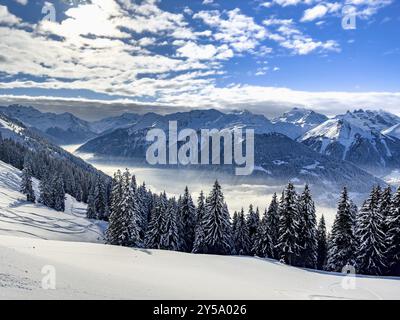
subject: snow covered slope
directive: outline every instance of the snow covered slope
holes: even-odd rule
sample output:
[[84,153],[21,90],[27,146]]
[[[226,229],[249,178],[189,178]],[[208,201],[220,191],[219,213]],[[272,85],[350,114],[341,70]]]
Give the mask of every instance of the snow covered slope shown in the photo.
[[384,128],[389,128],[400,122],[400,118],[394,115],[381,111],[372,111],[356,110],[330,119],[303,135],[299,140],[317,152],[339,159],[350,161],[362,168],[374,172],[378,170],[388,170],[399,167],[400,163],[400,139],[393,136],[382,134]]
[[[285,113],[281,116],[274,119],[272,121],[277,132],[281,132],[285,134],[289,137],[293,139],[297,138],[326,121],[328,117],[324,115],[305,108],[293,108],[293,109]],[[288,127],[291,123],[292,127]]]
[[17,123],[12,121],[0,113],[0,132],[3,138],[10,138],[15,140],[19,140],[23,139],[22,135],[25,129],[23,126]]
[[397,124],[389,128],[382,131],[382,135],[383,134],[387,136],[392,137],[399,139],[400,139],[400,123]]
[[48,113],[43,113],[33,107],[29,107],[18,105],[13,105],[6,107],[0,107],[0,111],[9,117],[16,119],[24,123],[27,127],[34,128],[45,134],[47,137],[51,137],[56,143],[69,144],[78,143],[86,141],[96,136],[95,132],[92,132],[89,123],[76,117],[69,113],[58,114],[47,112]]
[[[58,212],[42,205],[30,203],[25,201],[25,196],[19,192],[20,178],[21,172],[17,169],[0,161],[0,235],[10,235],[43,239],[89,242],[103,242],[103,231],[105,228],[105,222],[87,220],[85,216],[86,205],[77,201],[72,197],[67,194],[66,207],[66,212]],[[38,187],[38,181],[34,179],[34,187],[37,197],[39,196]]]
[[[171,299],[400,299],[400,279],[364,277],[356,278],[354,290],[347,290],[341,285],[348,283],[344,275],[323,273],[286,266],[270,260],[249,257],[198,255],[156,250],[144,250],[88,243],[76,243],[0,236],[0,298],[15,299]],[[43,290],[40,285],[43,277],[41,273],[42,267],[52,265],[56,272],[56,290]]]

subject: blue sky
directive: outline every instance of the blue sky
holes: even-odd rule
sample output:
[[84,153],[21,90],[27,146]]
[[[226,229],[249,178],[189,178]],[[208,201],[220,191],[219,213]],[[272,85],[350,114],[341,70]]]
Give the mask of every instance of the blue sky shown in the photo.
[[[0,102],[22,101],[26,103],[33,101],[50,104],[56,100],[84,105],[89,100],[110,107],[110,101],[129,106],[138,104],[178,107],[246,108],[267,114],[274,114],[294,105],[306,106],[326,113],[337,112],[353,107],[380,108],[399,113],[400,95],[400,2],[392,0],[247,0],[145,0],[141,1],[121,0],[59,0],[53,1],[29,0],[0,0]],[[346,15],[355,18],[355,29],[344,29],[341,24]],[[54,10],[55,20],[43,17]]]

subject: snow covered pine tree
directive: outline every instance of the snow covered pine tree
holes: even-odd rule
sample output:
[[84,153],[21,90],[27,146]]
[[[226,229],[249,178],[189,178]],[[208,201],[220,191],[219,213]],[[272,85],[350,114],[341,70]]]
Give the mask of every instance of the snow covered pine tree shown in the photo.
[[298,205],[298,197],[293,184],[290,182],[284,192],[283,198],[279,207],[280,216],[279,227],[279,234],[278,247],[281,260],[290,265],[295,265],[298,260],[300,252],[300,246],[298,242],[300,231],[300,217]]
[[316,268],[317,260],[317,235],[316,214],[314,201],[312,199],[311,193],[308,185],[306,185],[304,190],[299,199],[299,207],[300,221],[301,225],[299,242],[301,247],[300,252],[300,261],[299,265],[308,268]]
[[250,235],[247,222],[245,216],[243,208],[242,208],[241,212],[237,215],[237,218],[233,234],[233,239],[235,246],[235,253],[239,255],[249,255],[251,251],[251,247]]
[[375,275],[380,275],[384,272],[386,267],[385,254],[385,243],[384,245],[385,236],[383,230],[384,222],[380,211],[379,204],[381,194],[380,189],[374,188],[369,197],[365,202],[358,215],[356,236],[359,244],[357,252],[356,264],[357,268],[357,272],[364,274]]
[[325,220],[324,215],[322,215],[319,222],[318,226],[317,237],[317,269],[320,270],[324,270],[326,262],[327,256],[328,247],[327,246],[327,236]]
[[22,193],[26,195],[27,201],[32,202],[34,203],[36,199],[32,184],[32,171],[30,161],[26,158],[24,162],[24,167],[22,171],[21,184],[20,189],[21,193]]
[[348,195],[347,188],[344,188],[339,201],[338,209],[330,237],[327,266],[327,270],[332,271],[341,272],[343,268],[347,265],[355,266],[356,251],[357,249],[356,244],[354,220],[354,211]]
[[228,255],[232,253],[234,249],[233,247],[232,230],[229,212],[227,206],[224,202],[224,198],[220,184],[216,181],[206,201],[206,211],[204,221],[204,229],[205,233],[204,246],[204,252],[202,253],[215,254]]
[[388,251],[387,255],[388,259],[388,274],[396,276],[400,276],[400,187],[396,193],[393,199],[391,212],[387,219],[387,226],[388,230],[387,234],[386,241],[388,245]]

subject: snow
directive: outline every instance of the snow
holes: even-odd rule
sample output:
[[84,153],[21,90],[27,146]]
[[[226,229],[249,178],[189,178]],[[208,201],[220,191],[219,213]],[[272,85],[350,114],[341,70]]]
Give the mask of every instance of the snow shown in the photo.
[[274,159],[273,164],[279,166],[286,164],[288,164],[288,162],[280,160],[275,160]]
[[323,166],[320,166],[320,162],[319,161],[315,161],[313,164],[309,165],[303,167],[303,169],[308,170],[314,170],[318,168],[324,169],[323,168]]
[[[378,299],[397,299],[400,295],[399,279],[363,277],[356,278],[356,290],[346,290],[341,286],[346,276],[290,267],[271,260],[248,257],[199,255],[157,250],[137,249],[105,245],[101,243],[105,225],[85,218],[85,205],[67,195],[66,212],[57,212],[41,205],[26,203],[24,196],[19,191],[20,171],[0,161],[0,299]],[[55,267],[56,290],[46,290],[42,288],[44,266]],[[37,192],[38,181],[34,179],[34,187]]]
[[400,139],[400,123],[382,131],[381,133],[387,136],[392,137],[399,139]]
[[[390,278],[356,277],[354,290],[347,290],[341,284],[350,280],[343,275],[319,272],[291,267],[269,260],[249,257],[198,255],[158,250],[143,250],[97,244],[54,241],[0,236],[0,268],[2,272],[0,276],[0,298],[16,299],[204,299],[397,299],[400,295],[400,279]],[[56,273],[56,290],[41,289],[42,276],[41,271],[44,266],[54,266]]]
[[254,170],[263,172],[269,175],[272,175],[272,172],[271,171],[266,169],[261,166],[256,166],[255,165]]
[[18,134],[22,131],[23,131],[23,127],[22,129],[21,127],[11,123],[1,118],[0,119],[0,127],[5,128],[3,129],[9,130]]
[[396,169],[394,170],[384,177],[382,179],[389,184],[395,186],[400,186],[400,170],[398,169]]
[[[20,177],[21,172],[17,169],[0,161],[0,235],[9,235],[44,239],[89,242],[103,242],[103,232],[106,227],[105,222],[92,221],[85,218],[86,205],[77,201],[72,196],[66,195],[66,208],[65,212],[58,212],[42,205],[27,202],[25,196],[19,192]],[[33,183],[37,199],[39,197],[38,186],[39,182],[34,179]]]

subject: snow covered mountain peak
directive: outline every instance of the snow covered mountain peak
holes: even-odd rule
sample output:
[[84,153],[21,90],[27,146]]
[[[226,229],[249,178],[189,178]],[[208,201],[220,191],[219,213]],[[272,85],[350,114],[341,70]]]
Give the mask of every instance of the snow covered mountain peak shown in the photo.
[[381,132],[381,131],[400,123],[400,117],[388,112],[381,110],[369,110],[360,109],[352,111],[347,111],[346,114],[335,117],[346,120],[350,123],[362,128],[365,128],[365,130],[373,130]]
[[[299,140],[316,151],[340,159],[350,161],[365,169],[372,171],[396,167],[400,165],[399,157],[400,155],[400,140],[392,133],[389,138],[389,132],[394,132],[400,123],[400,118],[390,113],[381,110],[375,111],[359,109],[354,111],[349,111],[325,122],[304,134]],[[389,131],[384,130],[391,127]]]
[[329,119],[328,117],[322,114],[316,112],[312,110],[304,108],[295,107],[291,110],[285,113],[281,116],[273,120],[274,123],[279,122],[287,122],[300,125],[303,127],[309,127],[318,125]]
[[272,120],[276,132],[282,133],[293,139],[296,139],[315,127],[328,120],[328,117],[322,114],[316,112],[312,110],[304,108],[295,107],[291,110]]

